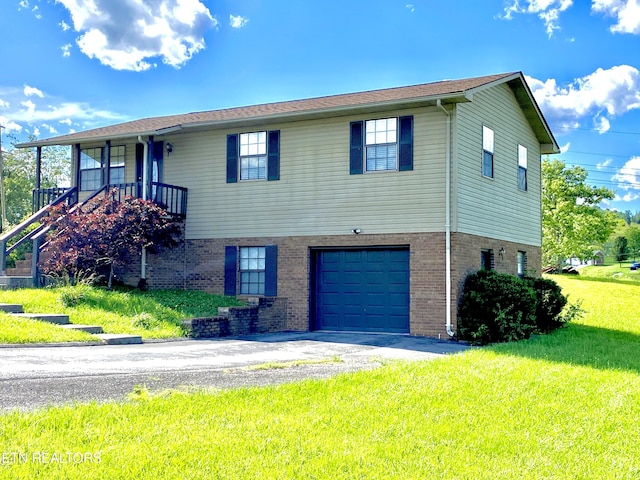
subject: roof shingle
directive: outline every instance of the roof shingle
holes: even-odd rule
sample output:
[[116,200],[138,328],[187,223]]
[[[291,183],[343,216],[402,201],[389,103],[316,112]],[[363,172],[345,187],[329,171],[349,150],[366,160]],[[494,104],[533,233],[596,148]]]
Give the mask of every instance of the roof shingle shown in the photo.
[[163,130],[175,128],[184,128],[260,118],[265,119],[333,111],[334,110],[416,101],[422,99],[456,96],[477,88],[513,77],[521,76],[520,72],[512,72],[458,80],[448,80],[425,84],[368,91],[248,106],[140,119],[23,144],[18,146],[25,147],[55,145],[68,145],[81,142],[111,138],[118,138],[145,135],[161,134]]

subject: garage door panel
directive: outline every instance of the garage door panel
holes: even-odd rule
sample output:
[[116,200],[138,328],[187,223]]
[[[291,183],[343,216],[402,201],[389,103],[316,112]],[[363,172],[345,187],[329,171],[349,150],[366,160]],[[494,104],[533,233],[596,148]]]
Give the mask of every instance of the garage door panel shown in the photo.
[[351,250],[318,252],[315,257],[316,287],[314,294],[316,328],[325,329],[387,332],[409,332],[409,249],[362,249]]

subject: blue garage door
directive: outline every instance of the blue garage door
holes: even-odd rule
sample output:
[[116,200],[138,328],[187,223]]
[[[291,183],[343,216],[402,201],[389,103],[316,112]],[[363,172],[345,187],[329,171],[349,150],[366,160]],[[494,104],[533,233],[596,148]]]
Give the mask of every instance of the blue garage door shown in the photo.
[[317,252],[315,258],[315,328],[330,330],[384,332],[409,333],[409,249],[365,249],[363,250],[334,250]]

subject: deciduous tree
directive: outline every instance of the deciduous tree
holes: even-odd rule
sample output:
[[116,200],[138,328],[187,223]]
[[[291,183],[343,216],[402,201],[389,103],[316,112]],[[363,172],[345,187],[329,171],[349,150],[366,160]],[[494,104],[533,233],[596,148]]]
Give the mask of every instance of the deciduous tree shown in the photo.
[[617,221],[615,214],[599,207],[602,200],[614,198],[614,192],[604,187],[597,187],[586,184],[587,172],[584,168],[577,166],[568,169],[563,161],[544,159],[542,163],[542,191],[543,263],[547,265],[553,264],[560,265],[565,259],[575,257],[583,259],[592,257],[595,249],[606,241],[614,229]]

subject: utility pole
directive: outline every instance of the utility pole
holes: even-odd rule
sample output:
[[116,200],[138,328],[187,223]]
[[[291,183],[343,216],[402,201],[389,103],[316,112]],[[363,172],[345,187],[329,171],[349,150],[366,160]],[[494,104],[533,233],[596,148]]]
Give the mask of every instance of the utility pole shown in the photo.
[[0,193],[1,211],[0,232],[4,231],[7,224],[6,217],[5,190],[4,179],[3,153],[2,152],[2,130],[4,127],[0,124]]

